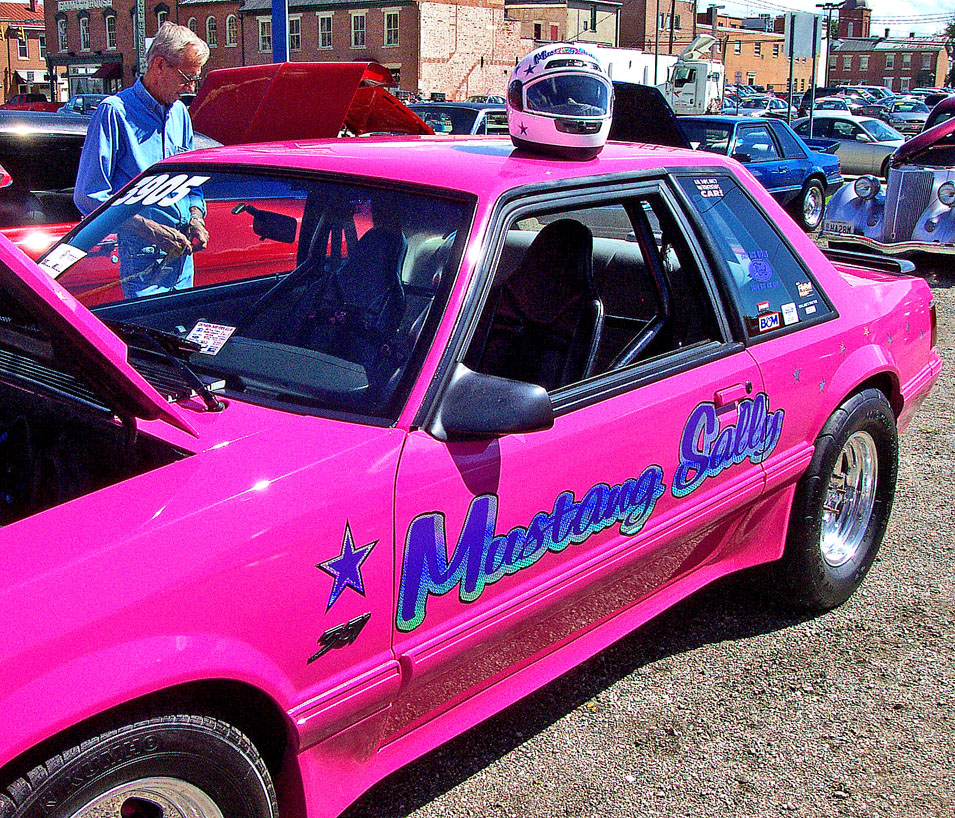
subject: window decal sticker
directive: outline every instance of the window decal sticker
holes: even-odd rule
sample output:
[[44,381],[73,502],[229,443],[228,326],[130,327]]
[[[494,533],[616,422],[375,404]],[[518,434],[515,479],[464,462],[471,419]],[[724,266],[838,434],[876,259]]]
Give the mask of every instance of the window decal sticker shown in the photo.
[[[650,464],[640,475],[613,486],[601,482],[589,488],[578,501],[571,490],[559,493],[550,512],[538,512],[526,526],[516,525],[504,534],[495,534],[500,498],[492,493],[473,498],[453,550],[449,552],[445,516],[441,511],[431,511],[413,518],[406,533],[395,623],[399,631],[408,632],[420,626],[426,618],[428,597],[449,594],[456,586],[461,603],[476,602],[487,586],[535,564],[549,552],[559,553],[616,524],[625,536],[634,536],[643,529],[667,488],[662,467]],[[776,448],[782,429],[784,410],[769,411],[768,395],[761,393],[753,399],[741,399],[735,421],[722,429],[714,402],[700,404],[690,415],[681,436],[679,459],[671,491],[677,499],[691,493],[707,479],[747,459],[758,465]]]
[[215,356],[235,331],[236,327],[216,324],[204,321],[199,321],[188,335],[187,340],[200,344],[200,353]]
[[77,262],[87,255],[85,251],[67,244],[59,244],[52,248],[38,265],[45,272],[55,279]]
[[787,326],[794,323],[798,323],[799,319],[798,313],[794,302],[790,302],[782,305],[781,309],[783,317],[784,323]]
[[758,315],[758,333],[764,333],[779,328],[781,325],[781,315],[777,311]]

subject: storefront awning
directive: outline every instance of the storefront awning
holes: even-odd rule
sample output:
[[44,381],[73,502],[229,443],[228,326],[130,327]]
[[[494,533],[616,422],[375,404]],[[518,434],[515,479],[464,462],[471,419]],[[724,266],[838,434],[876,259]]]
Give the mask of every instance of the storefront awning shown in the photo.
[[120,63],[105,63],[95,72],[91,76],[92,78],[111,79],[121,79],[122,73],[122,69]]

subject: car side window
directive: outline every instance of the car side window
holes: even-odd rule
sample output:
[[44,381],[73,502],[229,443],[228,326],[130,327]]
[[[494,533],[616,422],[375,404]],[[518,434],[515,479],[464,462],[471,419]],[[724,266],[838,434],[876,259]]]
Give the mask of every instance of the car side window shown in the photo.
[[806,155],[804,149],[800,143],[792,134],[785,124],[781,122],[772,122],[772,129],[783,151],[785,159],[803,159]]
[[465,366],[483,373],[537,384],[551,391],[709,341],[720,340],[718,322],[697,264],[671,211],[656,193],[597,206],[522,213],[509,221],[495,266],[492,286],[464,360]]
[[766,216],[730,176],[681,176],[676,179],[705,224],[719,258],[725,262],[729,275],[729,289],[740,310],[748,337],[758,338],[796,324],[820,321],[831,313],[832,309],[816,284]]
[[768,127],[764,124],[754,126],[747,126],[740,129],[736,150],[737,153],[745,154],[750,157],[750,161],[755,162],[775,160],[781,158]]
[[832,126],[832,132],[833,138],[851,140],[855,139],[855,135],[853,123],[839,120],[834,120]]

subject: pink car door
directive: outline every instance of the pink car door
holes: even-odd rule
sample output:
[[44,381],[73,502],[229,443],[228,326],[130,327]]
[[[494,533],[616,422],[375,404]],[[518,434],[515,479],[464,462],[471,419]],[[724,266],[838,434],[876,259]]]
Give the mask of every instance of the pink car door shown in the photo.
[[731,341],[696,243],[678,224],[676,204],[658,182],[622,194],[608,191],[587,201],[549,195],[546,207],[518,207],[503,215],[488,249],[483,306],[474,331],[460,341],[459,360],[476,372],[540,384],[548,390],[556,415],[552,428],[485,440],[445,440],[428,421],[410,435],[400,460],[396,491],[396,655],[411,675],[392,710],[388,732],[394,737],[541,656],[579,632],[626,609],[733,548],[746,512],[765,487],[760,461],[776,442],[783,417],[763,393],[757,366],[741,344]]

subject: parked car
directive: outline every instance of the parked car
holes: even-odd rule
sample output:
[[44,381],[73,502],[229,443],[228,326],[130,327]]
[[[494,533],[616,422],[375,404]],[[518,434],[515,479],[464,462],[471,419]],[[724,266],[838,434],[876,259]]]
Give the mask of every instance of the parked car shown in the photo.
[[70,98],[70,100],[57,110],[61,113],[68,113],[79,114],[85,116],[91,115],[101,101],[109,95],[103,94],[79,94]]
[[931,110],[924,103],[915,99],[907,99],[903,98],[894,100],[883,107],[880,117],[895,129],[905,134],[915,134],[921,131]]
[[788,114],[795,117],[796,113],[795,109],[791,110],[784,100],[776,97],[758,96],[750,96],[741,102],[739,109],[739,115],[749,117],[769,117],[786,119]]
[[0,105],[0,110],[42,111],[51,112],[59,111],[60,103],[54,102],[49,102],[46,96],[41,93],[23,93],[14,95],[4,103]]
[[938,103],[932,110],[927,120],[923,130],[927,130],[955,116],[955,94]]
[[[128,815],[275,816],[279,807],[314,818],[337,815],[375,781],[533,691],[700,588],[733,571],[770,563],[767,589],[804,607],[829,609],[849,598],[873,563],[893,504],[899,434],[940,373],[932,295],[924,280],[872,270],[858,257],[832,264],[748,172],[724,156],[611,143],[592,161],[566,161],[516,152],[509,139],[409,138],[242,145],[167,159],[138,178],[34,264],[1,239],[0,421],[3,431],[0,687],[0,782],[5,814]],[[188,196],[206,204],[211,253],[236,260],[233,280],[87,308],[81,303],[89,281],[121,278],[124,234]]]
[[863,103],[846,96],[842,97],[825,97],[816,100],[813,106],[813,111],[824,112],[843,112],[849,114],[854,114],[860,112]]
[[701,117],[679,117],[678,121],[691,146],[700,150],[731,156],[744,164],[781,205],[788,208],[805,230],[812,231],[821,225],[827,196],[833,193],[843,183],[838,156],[811,150],[786,123],[776,120],[757,120],[744,117],[705,116]]
[[955,255],[955,118],[951,118],[906,141],[894,154],[885,187],[874,177],[861,177],[851,186],[846,186],[832,197],[823,231],[832,246],[875,249],[893,255],[907,255],[919,252]]
[[508,133],[506,108],[504,104],[492,103],[469,102],[465,103],[415,103],[408,107],[433,129],[435,133],[448,134],[469,134],[473,135],[504,134]]
[[[879,119],[827,113],[814,115],[812,124],[812,136],[837,140],[836,153],[840,159],[843,173],[852,175],[875,174],[884,178],[888,175],[890,157],[905,140],[903,135]],[[802,137],[809,138],[810,120],[806,118],[792,122],[793,130]]]
[[478,95],[471,95],[467,97],[466,102],[498,104],[505,105],[505,99],[502,95],[484,94],[480,94]]

